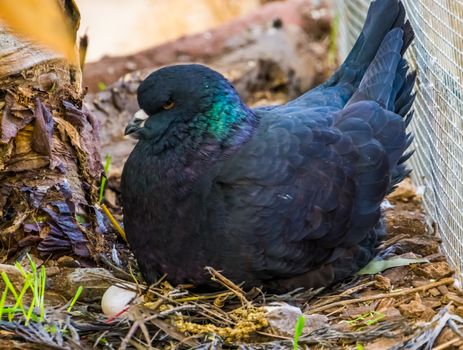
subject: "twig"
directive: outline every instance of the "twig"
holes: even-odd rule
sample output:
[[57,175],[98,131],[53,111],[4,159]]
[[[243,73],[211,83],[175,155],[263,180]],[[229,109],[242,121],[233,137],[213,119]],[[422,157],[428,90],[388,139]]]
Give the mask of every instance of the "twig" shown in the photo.
[[462,321],[461,317],[460,317],[456,315],[452,315],[452,318],[449,319],[448,324],[448,325],[454,333],[460,337],[463,341],[463,334],[460,330],[458,326],[455,321],[461,322],[460,323],[461,325]]
[[179,311],[188,310],[192,310],[196,309],[196,306],[194,305],[182,305],[171,309],[169,309],[165,311],[151,315],[143,319],[144,324],[145,323],[156,319],[160,317],[164,317],[171,314]]
[[285,340],[292,341],[293,339],[292,337],[282,336],[283,335],[274,334],[266,332],[261,331],[257,331],[256,333],[261,335],[277,339],[281,340]]
[[450,277],[451,278],[445,278],[439,281],[435,282],[422,286],[414,288],[410,288],[402,290],[397,292],[385,293],[353,299],[336,302],[330,304],[315,308],[310,310],[309,313],[310,314],[318,313],[332,308],[342,306],[369,301],[388,298],[392,298],[405,295],[412,293],[425,291],[432,288],[443,285],[448,285],[454,283],[454,279]]
[[[148,349],[152,349],[151,344],[151,337],[150,339],[148,328],[147,328],[145,323],[141,321],[139,325],[143,335],[144,335],[146,343],[148,344]],[[137,316],[141,318],[142,316],[138,314]]]
[[232,292],[222,292],[222,293],[210,295],[200,295],[190,296],[182,298],[175,299],[176,302],[192,302],[202,300],[215,299],[221,297],[226,297],[233,296],[236,294]]
[[376,281],[369,281],[364,283],[353,287],[346,290],[339,294],[339,296],[347,296],[360,291],[376,283]]
[[188,305],[181,305],[177,307],[160,312],[157,316],[162,317],[164,317],[173,313],[175,313],[179,311],[188,310],[195,310],[197,307],[194,305],[190,305],[186,304]]
[[335,295],[330,295],[325,297],[321,297],[319,302],[314,305],[316,307],[321,307],[325,305],[330,304],[335,300],[340,298],[345,297],[364,289],[370,286],[375,284],[375,281],[369,281],[367,282],[362,284],[348,289],[339,294]]
[[124,240],[127,242],[126,236],[125,232],[117,221],[104,203],[103,205],[102,203],[101,207],[104,213],[108,218],[113,226]]
[[237,295],[243,305],[249,306],[252,304],[246,299],[244,291],[241,288],[212,267],[208,266],[204,268],[212,275],[212,280],[216,281],[223,285],[225,287],[230,290],[235,294]]
[[133,336],[138,328],[141,322],[140,320],[136,320],[131,327],[127,334],[122,341],[118,349],[119,350],[125,350],[130,340]]
[[96,348],[99,344],[102,339],[107,335],[109,331],[107,330],[106,330],[102,332],[98,337],[94,343],[93,348]]
[[463,340],[459,337],[456,337],[446,342],[441,344],[441,345],[435,347],[431,350],[444,350],[457,343]]
[[326,316],[331,317],[334,315],[340,314],[341,313],[346,310],[345,309],[344,306],[340,307],[332,311],[327,314],[326,315]]

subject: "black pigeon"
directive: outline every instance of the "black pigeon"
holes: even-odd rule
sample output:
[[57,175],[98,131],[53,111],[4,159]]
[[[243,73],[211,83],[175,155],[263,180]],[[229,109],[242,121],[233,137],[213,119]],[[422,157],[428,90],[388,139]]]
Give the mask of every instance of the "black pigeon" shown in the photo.
[[280,292],[297,288],[326,286],[352,275],[373,257],[377,243],[386,233],[379,206],[386,194],[409,173],[403,164],[411,153],[404,154],[412,139],[405,129],[411,119],[415,76],[402,56],[415,36],[399,0],[377,0],[371,4],[363,30],[345,62],[326,83],[283,105],[252,109],[245,105],[229,82],[219,73],[200,65],[175,65],[155,71],[138,88],[138,101],[141,109],[126,128],[126,134],[132,134],[139,140],[124,167],[121,186],[126,235],[144,276],[149,283],[165,273],[173,284],[188,283],[205,288],[214,286],[204,268],[209,265],[221,271],[235,283],[245,282],[245,287],[261,286],[265,289]]

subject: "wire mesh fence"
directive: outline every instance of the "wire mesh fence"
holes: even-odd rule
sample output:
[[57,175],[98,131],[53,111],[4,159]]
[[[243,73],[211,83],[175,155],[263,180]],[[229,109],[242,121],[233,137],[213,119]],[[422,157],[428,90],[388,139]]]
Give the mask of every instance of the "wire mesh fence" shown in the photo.
[[[442,248],[458,272],[461,281],[463,268],[463,0],[403,0],[408,16],[415,31],[416,36],[414,44],[407,54],[411,66],[418,70],[417,93],[416,101],[414,105],[415,115],[412,125],[412,130],[415,135],[414,147],[416,151],[410,163],[413,170],[412,176],[415,183],[425,189],[424,203],[427,213],[436,224],[443,242]],[[343,58],[348,53],[362,27],[370,0],[338,0],[337,5],[339,17],[340,53]]]

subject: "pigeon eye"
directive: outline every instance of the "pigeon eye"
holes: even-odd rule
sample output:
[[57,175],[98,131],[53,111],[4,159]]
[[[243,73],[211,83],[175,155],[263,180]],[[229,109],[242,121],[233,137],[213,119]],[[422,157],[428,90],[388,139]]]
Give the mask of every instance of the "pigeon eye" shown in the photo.
[[164,108],[162,109],[168,110],[174,107],[175,103],[171,100],[168,100],[168,101],[164,103],[162,107]]

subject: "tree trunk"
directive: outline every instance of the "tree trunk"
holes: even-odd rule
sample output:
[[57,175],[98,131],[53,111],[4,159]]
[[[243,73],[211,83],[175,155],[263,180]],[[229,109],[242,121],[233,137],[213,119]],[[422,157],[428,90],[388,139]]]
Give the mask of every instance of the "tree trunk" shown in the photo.
[[[73,253],[84,260],[91,258],[98,245],[98,214],[95,207],[99,180],[102,170],[98,145],[98,124],[82,104],[81,75],[80,68],[72,65],[60,55],[16,36],[3,24],[0,28],[0,222],[1,263],[35,247],[43,254],[64,253]],[[75,35],[79,21],[79,15],[73,1],[60,1]]]

